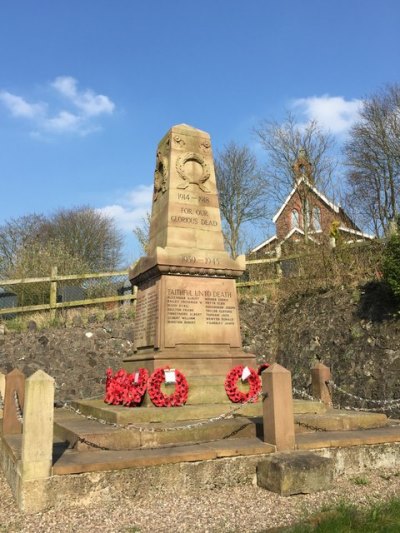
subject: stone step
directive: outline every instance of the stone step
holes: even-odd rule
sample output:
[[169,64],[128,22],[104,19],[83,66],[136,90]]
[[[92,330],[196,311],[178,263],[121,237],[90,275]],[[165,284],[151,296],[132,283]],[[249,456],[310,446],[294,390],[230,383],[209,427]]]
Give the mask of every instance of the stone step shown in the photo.
[[[96,447],[112,450],[129,450],[143,448],[155,448],[186,443],[202,443],[225,439],[263,437],[263,422],[262,417],[245,417],[239,416],[208,423],[200,420],[148,423],[138,422],[138,427],[143,428],[143,432],[136,428],[126,429],[100,423],[69,411],[57,409],[55,413],[55,435],[61,440],[67,442],[69,446],[79,450],[85,450],[92,447]],[[375,413],[340,411],[333,409],[325,413],[315,414],[295,414],[295,433],[308,433],[318,431],[341,431],[365,429],[383,427],[389,424],[386,415]],[[170,428],[177,428],[183,425],[188,427],[170,431]]]
[[[77,474],[77,473],[145,467],[184,462],[205,461],[225,457],[266,455],[275,452],[275,447],[256,438],[239,438],[192,445],[175,446],[153,449],[111,451],[95,450],[87,451],[65,450],[63,454],[55,459],[53,469],[55,475]],[[381,428],[347,431],[326,431],[297,435],[295,449],[300,450],[315,450],[329,448],[340,448],[358,446],[395,443],[400,443],[400,424]],[[20,447],[21,437],[15,435],[18,439]]]
[[183,462],[203,461],[226,457],[269,454],[275,452],[275,447],[265,443],[255,438],[236,439],[217,441],[212,443],[154,449],[114,451],[84,451],[66,450],[62,456],[56,460],[53,466],[53,474],[62,475],[109,470],[116,470],[130,468],[148,467]]
[[384,427],[388,424],[388,419],[386,415],[381,413],[376,413],[357,411],[352,411],[331,409],[324,413],[316,414],[309,413],[303,414],[296,414],[295,419],[297,432],[310,431],[338,431],[355,430]]
[[[102,419],[108,422],[120,424],[137,423],[175,422],[189,420],[197,420],[206,419],[220,415],[238,407],[240,405],[230,403],[191,405],[186,405],[179,407],[159,408],[154,406],[129,408],[122,406],[114,406],[106,404],[101,400],[81,400],[72,403],[72,407],[80,410],[83,414],[92,416],[98,419]],[[320,402],[304,400],[293,400],[294,414],[307,413],[324,413],[326,410],[326,406]],[[241,407],[235,413],[241,416],[250,417],[262,417],[262,403],[260,400],[255,403],[250,403]]]
[[[198,421],[173,422],[152,424],[146,423],[139,424],[144,430],[118,428],[91,420],[70,412],[56,410],[54,426],[56,438],[67,442],[69,446],[79,450],[89,449],[95,447],[105,448],[111,450],[129,450],[141,448],[156,448],[168,445],[176,445],[186,443],[195,443],[208,442],[225,439],[255,438],[257,434],[257,423],[245,417],[237,417],[212,423],[206,423],[200,426]],[[177,427],[181,425],[190,426],[194,422],[195,427],[169,431],[162,430]],[[156,431],[148,431],[148,429],[156,429]],[[258,434],[262,429],[258,427]]]

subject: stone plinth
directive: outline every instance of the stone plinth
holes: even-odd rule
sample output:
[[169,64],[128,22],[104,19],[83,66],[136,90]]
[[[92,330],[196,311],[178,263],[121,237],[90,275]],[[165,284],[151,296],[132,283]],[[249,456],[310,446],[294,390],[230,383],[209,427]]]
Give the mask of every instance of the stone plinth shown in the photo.
[[138,286],[134,342],[135,356],[124,363],[129,370],[143,366],[150,371],[162,366],[177,368],[189,376],[224,376],[234,365],[241,364],[255,367],[255,357],[242,351],[235,278],[241,275],[246,267],[244,255],[234,260],[230,258],[224,247],[218,198],[210,138],[208,134],[186,125],[179,125],[172,128],[161,141],[157,149],[153,200],[148,255],[141,258],[130,272],[131,283]]
[[257,467],[257,482],[259,486],[283,496],[286,496],[303,493],[311,493],[331,488],[334,471],[332,459],[321,457],[311,452],[296,452],[287,453],[277,453],[272,455],[265,460],[259,463]]

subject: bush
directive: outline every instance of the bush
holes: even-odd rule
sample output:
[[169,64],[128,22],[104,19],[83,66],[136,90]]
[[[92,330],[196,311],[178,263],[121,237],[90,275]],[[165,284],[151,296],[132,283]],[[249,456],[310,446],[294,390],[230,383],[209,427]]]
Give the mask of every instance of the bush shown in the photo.
[[397,218],[397,233],[393,234],[388,241],[384,250],[383,265],[383,277],[386,282],[391,288],[395,296],[400,300],[400,233],[399,235],[400,227],[400,217]]
[[[58,266],[58,275],[75,274],[83,274],[88,272],[89,268],[87,264],[79,258],[71,256],[63,243],[58,241],[50,241],[45,244],[37,243],[33,243],[20,251],[15,266],[7,272],[7,277],[11,279],[19,279],[39,277],[46,277],[50,275],[51,266]],[[19,305],[32,305],[45,304],[49,303],[50,283],[48,282],[15,285],[13,287],[13,292],[17,293]],[[80,284],[79,279],[69,282],[70,285],[75,284]]]

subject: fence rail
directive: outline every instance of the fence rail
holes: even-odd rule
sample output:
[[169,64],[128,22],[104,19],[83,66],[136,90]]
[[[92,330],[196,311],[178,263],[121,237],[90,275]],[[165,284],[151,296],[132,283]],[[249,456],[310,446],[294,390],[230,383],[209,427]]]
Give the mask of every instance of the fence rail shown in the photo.
[[51,276],[41,277],[0,280],[0,287],[13,286],[40,283],[50,283],[49,296],[49,303],[31,305],[23,306],[25,305],[0,308],[0,315],[12,315],[17,313],[42,311],[47,310],[55,317],[56,310],[66,308],[77,307],[107,303],[134,301],[136,300],[136,286],[132,290],[132,294],[104,296],[95,298],[90,298],[61,302],[57,302],[58,290],[58,283],[64,281],[87,280],[116,277],[128,277],[128,270],[107,272],[66,275],[58,275],[57,271],[57,267],[51,267]]
[[[302,280],[310,277],[314,280],[322,272],[327,279],[336,274],[335,269],[340,262],[345,266],[345,274],[349,280],[355,264],[359,266],[354,271],[356,276],[361,274],[365,277],[371,277],[379,270],[376,258],[376,252],[371,262],[365,255],[356,255],[384,244],[377,241],[373,243],[354,243],[340,249],[326,250],[319,249],[301,253],[282,255],[266,258],[246,259],[246,268],[250,279],[237,281],[237,288],[250,288],[260,286],[277,286],[285,278]],[[57,301],[58,293],[62,282],[81,280],[95,292],[96,284],[87,284],[87,280],[99,280],[103,278],[114,278],[119,277],[128,280],[128,270],[94,273],[59,275],[56,267],[52,267],[50,276],[0,280],[0,287],[24,286],[38,283],[46,283],[50,286],[41,292],[48,301],[32,305],[15,305],[8,307],[0,307],[0,316],[26,312],[49,310],[53,318],[59,309],[117,302],[134,302],[136,298],[137,287],[132,288],[132,294],[115,295],[116,287],[112,287],[114,294],[110,295],[75,299],[68,301]],[[305,261],[303,268],[298,268],[297,261]],[[316,257],[322,258],[322,263],[318,263]],[[262,265],[266,265],[266,269],[262,269]],[[381,249],[377,256],[381,256]]]

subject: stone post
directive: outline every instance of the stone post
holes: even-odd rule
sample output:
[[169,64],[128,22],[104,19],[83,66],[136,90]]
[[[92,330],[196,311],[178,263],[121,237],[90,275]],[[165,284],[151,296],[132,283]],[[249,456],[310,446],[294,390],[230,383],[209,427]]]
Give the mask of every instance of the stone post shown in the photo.
[[332,407],[332,401],[330,391],[328,387],[327,383],[331,378],[331,373],[328,367],[321,363],[317,363],[311,370],[312,380],[312,396],[317,399],[321,400],[327,407]]
[[4,400],[3,423],[3,435],[20,434],[22,431],[22,425],[18,418],[15,399],[15,391],[17,394],[19,405],[22,411],[24,404],[24,398],[25,376],[20,370],[15,369],[5,376],[5,389]]
[[276,446],[277,451],[289,451],[295,449],[295,436],[291,372],[275,362],[266,370],[262,372],[262,380],[263,392],[266,396],[263,402],[263,413],[264,441]]
[[1,405],[1,401],[4,405],[5,391],[5,374],[4,374],[0,372],[0,418],[2,418],[3,414],[3,405]]
[[51,474],[52,464],[53,438],[54,398],[54,379],[41,370],[39,370],[26,380],[25,391],[25,402],[22,445],[21,462],[20,474],[23,481],[35,480],[48,478]]

